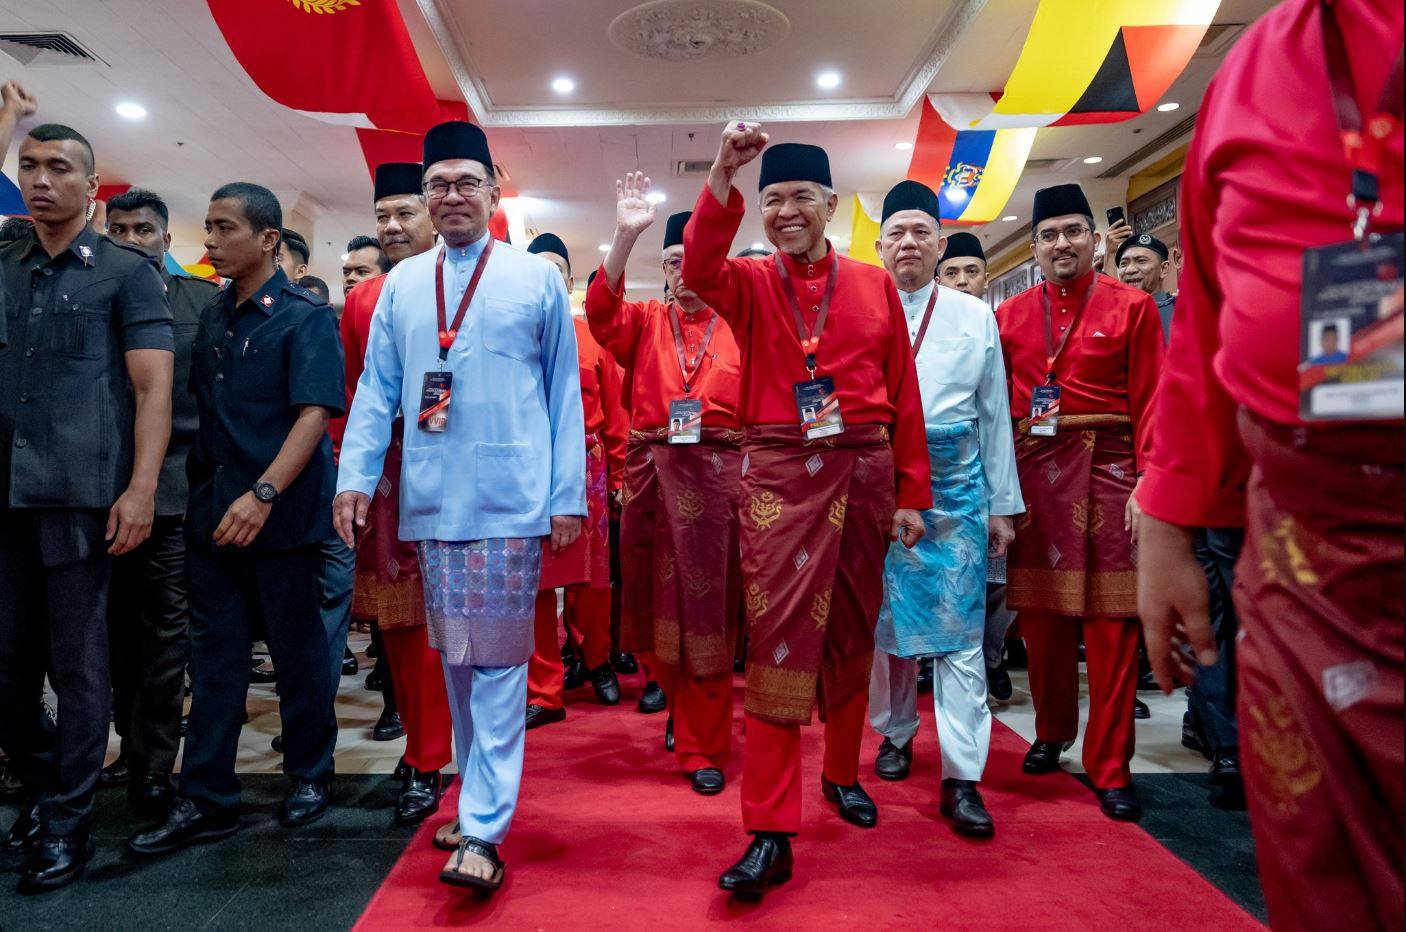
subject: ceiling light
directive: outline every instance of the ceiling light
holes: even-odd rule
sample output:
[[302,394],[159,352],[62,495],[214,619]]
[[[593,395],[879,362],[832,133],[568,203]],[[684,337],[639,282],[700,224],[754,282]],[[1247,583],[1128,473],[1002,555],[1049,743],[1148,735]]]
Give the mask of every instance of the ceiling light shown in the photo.
[[340,261],[345,262],[350,258],[350,253],[343,253],[340,258]]
[[839,73],[835,71],[824,71],[817,75],[816,80],[817,87],[827,90],[837,88],[841,83],[841,77]]
[[115,111],[118,115],[127,119],[136,120],[144,119],[148,114],[147,109],[141,105],[134,102],[120,102],[115,107]]
[[575,90],[576,84],[572,78],[565,76],[559,76],[552,81],[551,86],[554,91],[559,94],[570,94]]
[[1084,164],[1094,165],[1102,162],[1103,158],[1099,156],[1090,156],[1083,159]]
[[666,196],[663,192],[657,191],[651,191],[646,196],[646,201],[651,204],[658,204],[663,202],[666,200]]
[[753,242],[749,248],[753,250],[766,250],[766,244],[759,242]]
[[1157,106],[1157,111],[1165,113],[1168,112],[1172,112],[1180,108],[1180,104],[1176,102],[1167,102]]
[[912,150],[914,146],[913,142],[901,141],[896,143],[894,147],[896,150],[905,151]]
[[599,251],[603,253],[608,253],[611,249],[611,245],[607,243],[603,243],[598,246]]
[[1006,215],[1001,218],[1002,222],[1012,222],[1018,220],[1018,216],[1014,215]]

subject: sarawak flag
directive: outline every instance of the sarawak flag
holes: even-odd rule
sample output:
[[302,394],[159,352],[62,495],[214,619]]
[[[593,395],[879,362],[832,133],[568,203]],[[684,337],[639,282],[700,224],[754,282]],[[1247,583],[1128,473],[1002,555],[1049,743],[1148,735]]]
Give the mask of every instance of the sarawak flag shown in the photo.
[[1036,129],[971,130],[959,131],[947,124],[938,114],[931,99],[925,96],[907,178],[921,182],[937,193],[942,221],[963,224],[981,224],[995,219],[1003,210],[1022,174],[1036,134]]
[[331,123],[361,127],[423,132],[437,120],[439,107],[394,0],[207,0],[211,13],[236,59],[263,93],[281,105]]

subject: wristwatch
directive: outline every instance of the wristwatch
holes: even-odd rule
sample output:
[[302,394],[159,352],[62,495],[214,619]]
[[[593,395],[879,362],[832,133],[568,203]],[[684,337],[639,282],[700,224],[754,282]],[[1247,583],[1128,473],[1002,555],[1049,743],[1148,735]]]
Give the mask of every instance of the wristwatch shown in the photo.
[[252,491],[258,501],[266,504],[270,504],[276,501],[279,493],[274,485],[268,482],[256,482],[252,488]]

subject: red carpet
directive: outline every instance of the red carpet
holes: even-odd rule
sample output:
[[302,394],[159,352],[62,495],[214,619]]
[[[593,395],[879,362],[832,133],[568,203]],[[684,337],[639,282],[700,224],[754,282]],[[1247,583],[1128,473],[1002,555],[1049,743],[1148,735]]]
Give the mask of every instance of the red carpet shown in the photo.
[[625,688],[626,700],[615,710],[584,701],[570,705],[566,721],[529,732],[521,802],[502,854],[508,865],[507,882],[491,900],[442,885],[436,878],[448,855],[431,846],[432,833],[455,812],[452,796],[419,832],[371,901],[356,928],[361,932],[456,927],[478,922],[502,929],[693,929],[712,923],[749,920],[776,923],[778,928],[848,928],[1231,929],[1260,927],[1251,917],[1142,830],[1103,818],[1091,792],[1069,775],[1027,776],[1019,768],[1027,743],[997,722],[983,793],[998,828],[993,841],[959,839],[938,814],[938,757],[930,704],[915,749],[913,772],[907,781],[887,784],[871,775],[878,740],[866,741],[861,780],[880,806],[880,825],[868,831],[843,823],[819,797],[821,729],[806,729],[806,829],[796,841],[796,876],[757,905],[731,900],[716,887],[716,878],[745,848],[738,803],[742,745],[739,689],[735,754],[725,793],[708,799],[693,794],[663,747],[664,715],[641,716],[632,707],[638,688]]

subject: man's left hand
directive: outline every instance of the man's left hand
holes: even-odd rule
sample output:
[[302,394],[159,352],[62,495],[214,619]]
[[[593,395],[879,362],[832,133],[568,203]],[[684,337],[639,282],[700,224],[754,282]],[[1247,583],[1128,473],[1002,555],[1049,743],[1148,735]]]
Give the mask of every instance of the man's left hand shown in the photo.
[[919,511],[911,509],[899,509],[894,513],[890,537],[894,540],[901,541],[905,547],[911,549],[923,537],[925,532],[922,516]]
[[105,539],[111,542],[108,553],[115,556],[127,553],[135,549],[149,537],[152,528],[154,511],[154,494],[127,488],[110,509],[105,535]]
[[248,546],[258,535],[271,512],[272,504],[260,502],[251,490],[245,493],[232,503],[214,532],[213,539],[214,543],[221,546],[230,545],[240,547]]
[[1004,556],[1015,536],[1014,522],[1010,516],[1000,516],[992,515],[989,519],[988,552],[990,556],[999,557]]
[[1137,546],[1138,542],[1139,524],[1143,511],[1136,498],[1137,485],[1125,504],[1125,530],[1130,534],[1133,546]]
[[576,541],[581,532],[582,520],[580,516],[566,516],[554,515],[551,519],[551,528],[550,543],[552,555],[556,555]]

